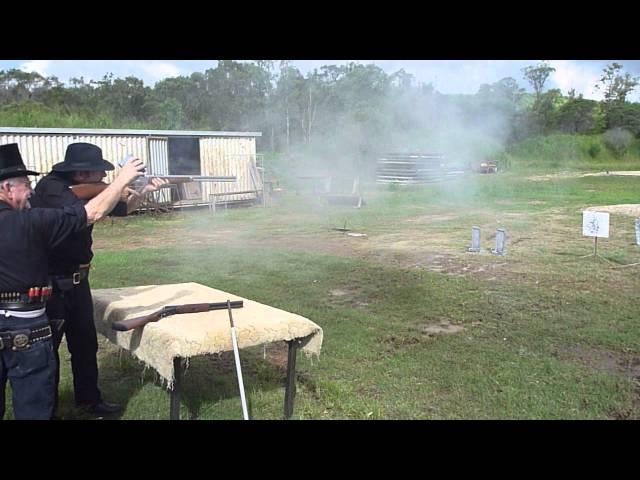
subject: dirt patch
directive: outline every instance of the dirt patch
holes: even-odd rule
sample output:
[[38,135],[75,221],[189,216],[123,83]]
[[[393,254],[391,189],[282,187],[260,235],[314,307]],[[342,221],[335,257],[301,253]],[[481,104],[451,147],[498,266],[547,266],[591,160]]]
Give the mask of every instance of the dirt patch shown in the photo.
[[575,178],[591,176],[640,176],[640,171],[606,171],[604,172],[591,172],[587,173],[573,172],[564,172],[552,174],[540,175],[533,176],[527,177],[527,180],[536,181],[547,181],[559,178]]
[[382,351],[389,354],[393,354],[398,350],[410,347],[417,344],[421,343],[421,335],[413,334],[400,333],[398,334],[391,334],[378,338],[378,342],[382,347]]
[[[366,241],[349,237],[342,233],[321,231],[313,233],[296,234],[272,232],[270,236],[258,239],[242,239],[245,247],[286,249],[300,252],[311,251],[321,254],[358,259],[400,268],[421,269],[451,275],[495,279],[496,270],[505,263],[490,255],[471,255],[466,253],[467,241],[455,238],[455,234],[448,232],[438,232],[431,229],[405,227],[396,233],[370,235]],[[235,245],[242,231],[229,230],[207,231],[172,228],[139,236],[126,232],[119,236],[107,236],[95,235],[94,250],[128,250],[142,247],[165,248],[186,245],[201,247],[208,245]],[[360,308],[367,306],[365,299],[358,299],[358,292],[342,287],[327,292],[334,301]],[[517,242],[507,234],[507,248]],[[500,268],[501,277],[508,273],[507,269]],[[488,241],[495,237],[493,231]]]
[[[286,371],[288,360],[288,345],[284,342],[274,342],[261,347],[255,347],[253,352],[249,354],[241,354],[241,360],[243,371],[256,373],[256,366],[251,357],[255,355],[255,357],[264,358],[267,362],[280,370]],[[232,352],[220,352],[222,353],[208,355],[202,358],[198,358],[191,360],[196,362],[205,361],[210,368],[219,370],[226,373],[235,373],[236,369],[235,358]]]
[[558,358],[575,361],[596,370],[612,373],[621,374],[630,378],[640,381],[640,356],[636,355],[612,351],[579,346],[570,346],[562,349],[557,352]]
[[[146,231],[136,228],[120,228],[95,235],[95,250],[127,250],[146,246],[156,248],[185,247],[205,248],[209,245],[222,246],[234,246],[241,237],[243,246],[249,248],[285,249],[294,252],[313,252],[325,255],[356,259],[403,269],[421,269],[448,275],[475,278],[481,280],[506,282],[511,279],[521,282],[534,277],[522,273],[517,249],[522,247],[519,242],[526,242],[527,248],[535,248],[542,240],[515,233],[507,227],[507,252],[513,249],[508,259],[492,255],[486,250],[495,240],[495,231],[488,232],[483,251],[478,254],[467,253],[469,242],[466,228],[464,234],[457,228],[425,228],[423,224],[432,221],[444,221],[457,216],[449,213],[417,216],[395,225],[392,230],[379,233],[365,232],[369,235],[366,240],[348,237],[344,233],[325,230],[298,232],[292,232],[286,228],[269,230],[269,234],[254,238],[251,229],[240,224],[232,226],[226,224],[224,229],[190,229],[189,224],[177,229],[175,225],[165,229]],[[347,286],[336,284],[333,291],[326,290],[332,301],[344,305],[349,304],[357,308],[367,308],[366,300]],[[544,228],[544,239],[564,237],[569,228],[549,232]],[[548,215],[558,219],[568,218],[564,213],[551,211]]]
[[636,176],[640,176],[640,171],[604,171],[606,172],[590,173],[586,173],[581,176]]
[[623,409],[610,412],[610,416],[615,419],[637,419],[636,413],[640,406],[640,357],[636,354],[617,352],[608,350],[579,346],[570,346],[561,349],[555,354],[558,358],[575,362],[586,366],[592,369],[616,375],[621,375],[630,379],[635,382],[634,395],[632,405]]
[[409,328],[409,331],[393,333],[379,337],[377,342],[382,346],[382,351],[388,354],[392,354],[399,350],[409,348],[429,340],[429,339],[438,335],[458,333],[465,330],[463,326],[458,324],[454,324],[447,320],[443,320],[437,324],[424,325]]
[[[256,247],[265,246],[263,247],[283,248],[294,251],[312,251],[317,253],[331,255],[347,257],[360,257],[359,251],[367,251],[367,243],[347,236],[341,233],[334,233],[319,232],[311,235],[307,234],[301,235],[273,235],[269,238],[260,239],[255,241]],[[251,246],[254,242],[245,241],[244,245]]]
[[120,235],[114,235],[109,231],[110,225],[100,227],[108,232],[106,235],[101,235],[100,231],[94,232],[93,239],[93,245],[94,251],[99,249],[116,250],[126,250],[135,249],[139,247],[146,247],[161,248],[187,244],[192,245],[199,245],[214,244],[218,242],[230,241],[236,236],[237,232],[229,230],[205,231],[193,230],[186,226],[183,228],[164,228],[161,232],[155,231],[141,233],[137,232],[128,232],[124,228]]
[[434,336],[440,334],[449,334],[461,332],[466,329],[462,325],[458,325],[452,324],[448,321],[443,321],[438,324],[425,326],[422,328],[422,332],[430,336]]
[[367,299],[359,299],[362,295],[357,288],[350,289],[350,287],[338,289],[338,288],[329,290],[330,300],[332,304],[346,306],[350,306],[354,308],[361,308],[368,307],[369,303],[365,301]]
[[[456,261],[451,246],[451,235],[411,229],[396,233],[370,236],[367,242],[356,241],[344,235],[323,232],[312,235],[278,237],[274,236],[260,241],[259,245],[280,248],[285,247],[293,251],[313,251],[318,253],[353,258],[406,268],[424,268],[438,272],[448,272]],[[355,294],[347,289],[344,288],[330,292],[331,297],[342,298],[349,296],[341,293],[343,291],[350,295]],[[464,245],[458,251],[464,252]],[[443,253],[433,253],[434,249]]]
[[410,218],[405,220],[406,223],[429,224],[435,222],[440,222],[458,219],[458,215],[448,214],[429,214],[431,215],[426,215],[415,217]]
[[559,173],[540,175],[531,176],[527,177],[527,180],[534,181],[549,181],[554,179],[565,178],[577,178],[583,176],[583,174],[578,172],[563,172]]
[[266,346],[266,360],[273,365],[282,370],[286,370],[288,362],[288,345],[283,342],[276,343],[270,344]]
[[585,210],[589,211],[606,212],[614,214],[629,215],[638,218],[640,217],[640,204],[619,204],[617,205],[595,206],[586,208]]
[[334,296],[339,297],[345,296],[349,294],[349,292],[343,290],[337,289],[332,289],[334,290],[330,290],[330,295]]

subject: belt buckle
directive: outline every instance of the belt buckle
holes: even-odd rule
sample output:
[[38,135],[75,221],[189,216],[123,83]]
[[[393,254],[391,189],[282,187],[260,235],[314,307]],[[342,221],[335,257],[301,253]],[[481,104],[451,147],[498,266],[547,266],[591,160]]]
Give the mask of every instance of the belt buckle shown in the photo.
[[22,349],[26,347],[28,345],[29,341],[29,336],[25,334],[21,333],[16,335],[15,335],[13,339],[13,343],[14,347],[18,349]]
[[80,282],[80,272],[76,272],[72,274],[72,279],[73,285],[78,285]]

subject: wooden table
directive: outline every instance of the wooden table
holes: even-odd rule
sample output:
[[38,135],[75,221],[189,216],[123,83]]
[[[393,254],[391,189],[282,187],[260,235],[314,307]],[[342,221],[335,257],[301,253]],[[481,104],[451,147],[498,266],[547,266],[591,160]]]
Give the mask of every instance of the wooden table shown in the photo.
[[132,355],[155,369],[166,382],[170,395],[170,419],[178,420],[181,391],[184,383],[185,359],[196,356],[232,351],[228,314],[227,310],[169,316],[140,328],[123,332],[112,330],[111,323],[148,314],[168,305],[178,305],[196,303],[210,303],[243,300],[243,307],[232,311],[240,349],[284,340],[288,346],[287,372],[284,401],[284,418],[290,418],[293,413],[296,390],[295,375],[297,352],[301,348],[309,355],[319,355],[322,342],[322,328],[304,317],[219,290],[192,282],[179,284],[144,286],[93,290],[94,308],[94,318],[97,330],[116,345],[129,351]]

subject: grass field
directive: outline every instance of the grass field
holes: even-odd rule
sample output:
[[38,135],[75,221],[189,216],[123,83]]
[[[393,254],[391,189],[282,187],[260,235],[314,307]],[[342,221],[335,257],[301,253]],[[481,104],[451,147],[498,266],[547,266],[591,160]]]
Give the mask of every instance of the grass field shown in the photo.
[[[316,197],[288,193],[270,208],[233,209],[213,215],[206,210],[104,221],[96,227],[92,288],[100,288],[194,281],[305,316],[325,330],[321,358],[312,361],[299,353],[294,419],[635,419],[640,417],[640,298],[640,264],[640,246],[635,245],[634,217],[612,214],[610,238],[598,241],[601,258],[581,258],[593,252],[593,240],[581,236],[582,210],[588,206],[639,202],[640,177],[552,177],[542,180],[510,173],[494,175],[472,175],[429,186],[397,189],[370,186],[363,209],[323,205]],[[167,419],[170,399],[153,372],[100,338],[101,388],[107,398],[127,405],[122,419]],[[232,358],[225,356],[192,358],[185,380],[180,416],[186,419],[241,419],[241,410]],[[286,348],[284,342],[241,351],[244,380],[253,419],[281,419],[284,391]],[[74,408],[68,354],[62,346],[61,417],[90,418]],[[507,231],[506,256],[491,255],[497,227]],[[467,253],[474,224],[482,228],[482,253]],[[333,229],[344,226],[367,237],[351,237]]]

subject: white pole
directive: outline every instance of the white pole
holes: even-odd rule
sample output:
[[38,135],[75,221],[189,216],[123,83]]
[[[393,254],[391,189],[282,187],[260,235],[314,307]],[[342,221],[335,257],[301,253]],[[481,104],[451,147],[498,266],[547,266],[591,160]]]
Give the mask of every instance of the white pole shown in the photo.
[[228,299],[228,305],[229,315],[231,326],[231,332],[233,349],[238,380],[240,392],[243,415],[243,420],[249,420],[244,391],[243,379],[241,369],[238,346],[235,327],[233,321],[230,302]]

